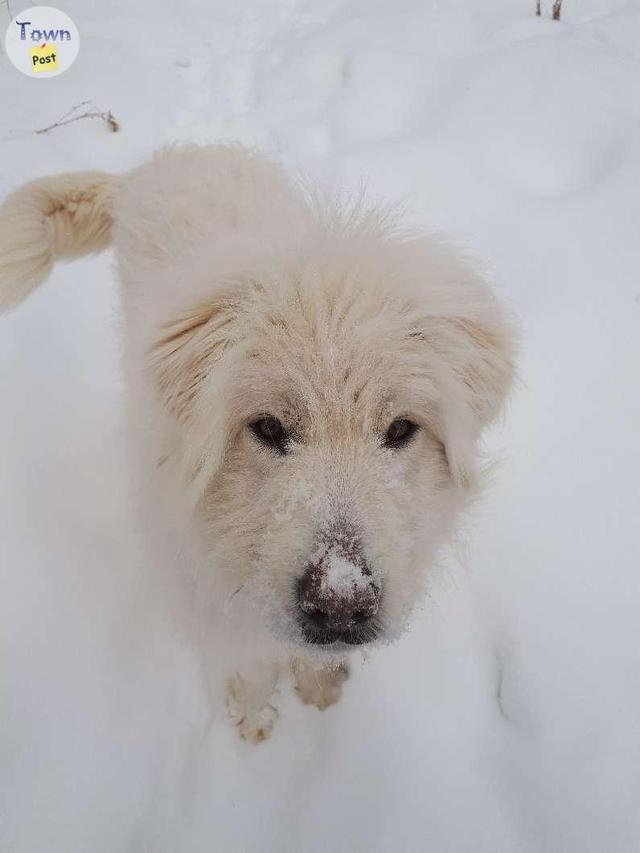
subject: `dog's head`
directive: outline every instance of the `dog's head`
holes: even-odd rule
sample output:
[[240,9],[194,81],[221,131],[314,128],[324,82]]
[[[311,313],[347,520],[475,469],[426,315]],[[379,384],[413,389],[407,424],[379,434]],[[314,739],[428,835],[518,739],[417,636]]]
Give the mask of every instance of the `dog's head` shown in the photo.
[[194,517],[204,549],[205,568],[257,606],[256,616],[285,641],[336,651],[397,634],[422,591],[427,573],[473,483],[477,440],[484,426],[498,413],[512,374],[512,337],[497,304],[483,281],[450,247],[436,240],[395,238],[369,224],[358,229],[333,228],[287,252],[260,259],[237,280],[224,282],[212,297],[168,323],[152,347],[151,363],[163,407],[176,424],[185,486],[196,495]]

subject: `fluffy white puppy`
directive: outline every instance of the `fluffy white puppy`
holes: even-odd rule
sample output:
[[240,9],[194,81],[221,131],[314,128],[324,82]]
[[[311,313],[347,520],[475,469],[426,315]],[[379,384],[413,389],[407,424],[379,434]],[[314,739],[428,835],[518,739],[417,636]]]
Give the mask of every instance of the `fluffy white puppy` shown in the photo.
[[424,588],[428,572],[474,486],[478,439],[483,429],[499,412],[512,378],[513,333],[487,285],[467,262],[443,240],[402,231],[384,210],[322,201],[288,178],[278,165],[239,147],[172,148],[123,177],[91,172],[37,179],[10,196],[0,210],[0,307],[16,304],[49,274],[55,259],[81,255],[113,245],[122,292],[126,378],[134,468],[145,499],[157,564],[168,564],[196,606],[199,635],[211,653],[229,660],[229,708],[244,737],[256,741],[268,736],[276,713],[270,701],[280,670],[292,667],[301,698],[323,707],[338,699],[350,650],[397,636]]

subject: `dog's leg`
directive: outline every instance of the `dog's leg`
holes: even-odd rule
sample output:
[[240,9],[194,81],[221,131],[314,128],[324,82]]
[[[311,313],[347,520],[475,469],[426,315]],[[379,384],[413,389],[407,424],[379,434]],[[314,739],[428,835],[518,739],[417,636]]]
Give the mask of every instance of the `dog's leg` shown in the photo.
[[276,688],[280,672],[280,665],[271,663],[269,664],[257,664],[241,674],[237,673],[227,681],[227,705],[230,719],[237,727],[242,738],[247,741],[255,744],[267,739],[270,735],[275,721],[279,713],[272,703],[273,695]]
[[294,659],[292,666],[296,690],[302,702],[306,704],[312,704],[322,710],[336,703],[340,698],[344,681],[348,678],[349,670],[346,662],[337,663],[333,666],[315,666],[305,661]]

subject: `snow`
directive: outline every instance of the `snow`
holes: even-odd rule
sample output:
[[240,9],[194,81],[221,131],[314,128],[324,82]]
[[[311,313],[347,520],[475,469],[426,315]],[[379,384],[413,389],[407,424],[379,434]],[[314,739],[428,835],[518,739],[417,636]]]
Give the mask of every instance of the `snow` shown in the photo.
[[[362,560],[354,559],[349,549],[346,555],[343,548],[334,548],[321,546],[310,557],[309,564],[317,568],[319,582],[311,585],[311,589],[320,593],[322,597],[333,597],[349,599],[362,593],[366,594],[372,585],[381,583],[377,572],[362,564]],[[312,599],[309,603],[309,608],[314,609],[314,603]]]
[[361,589],[365,589],[370,585],[370,580],[354,562],[331,550],[327,555],[325,563],[326,569],[322,576],[321,588],[325,591],[329,591],[338,596],[342,595],[346,596]]
[[[236,139],[261,146],[293,169],[329,185],[358,189],[365,181],[375,196],[404,200],[411,219],[451,233],[487,262],[523,330],[522,378],[506,419],[487,440],[502,459],[491,488],[432,587],[409,635],[354,669],[340,704],[322,713],[301,705],[283,688],[273,739],[251,749],[227,726],[222,707],[209,708],[192,654],[177,632],[154,616],[153,568],[145,564],[143,538],[132,522],[124,460],[117,296],[106,256],[62,267],[30,301],[0,321],[0,466],[1,676],[0,848],[13,851],[361,851],[630,851],[640,849],[640,672],[638,559],[640,243],[640,6],[631,0],[565,0],[561,23],[534,16],[534,0],[428,0],[262,0],[177,2],[65,0],[83,40],[77,64],[54,81],[28,80],[1,58],[0,194],[41,173],[90,168],[125,170],[166,141]],[[98,120],[81,121],[43,135],[34,134],[84,99],[114,113],[123,130],[111,135]],[[30,4],[11,0],[14,15]]]

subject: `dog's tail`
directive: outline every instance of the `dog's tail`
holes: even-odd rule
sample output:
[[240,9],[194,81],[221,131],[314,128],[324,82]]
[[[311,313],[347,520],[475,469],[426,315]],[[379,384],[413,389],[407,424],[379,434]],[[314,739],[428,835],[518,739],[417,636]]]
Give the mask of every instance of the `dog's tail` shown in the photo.
[[105,249],[111,241],[112,219],[112,204],[117,184],[115,175],[95,171],[71,173],[37,179],[18,189],[0,207],[0,312],[19,303],[49,276],[56,259],[71,258]]

